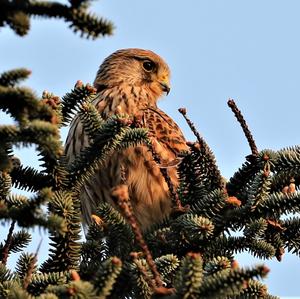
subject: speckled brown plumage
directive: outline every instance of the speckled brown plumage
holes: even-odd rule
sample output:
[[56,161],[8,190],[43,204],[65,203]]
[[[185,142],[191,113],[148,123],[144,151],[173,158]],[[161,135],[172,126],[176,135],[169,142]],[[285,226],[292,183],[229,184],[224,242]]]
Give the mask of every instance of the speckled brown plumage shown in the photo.
[[[106,201],[112,203],[111,196],[111,189],[121,183],[121,168],[124,169],[130,197],[135,215],[143,230],[152,224],[161,220],[171,212],[171,201],[167,184],[161,174],[159,167],[166,167],[173,184],[177,187],[178,183],[175,160],[180,152],[188,149],[182,133],[174,121],[166,114],[157,107],[157,101],[162,94],[169,91],[169,80],[170,72],[166,63],[156,54],[148,50],[136,49],[124,49],[114,53],[104,60],[98,71],[94,84],[98,91],[98,95],[94,103],[102,117],[106,118],[112,114],[125,113],[139,120],[140,126],[147,128],[154,147],[160,158],[161,165],[157,165],[148,149],[144,146],[129,148],[121,152],[116,152],[96,174],[94,178],[82,188],[81,196],[83,223],[88,224],[91,220],[91,215],[99,202]],[[68,164],[72,162],[81,149],[87,146],[89,142],[77,115],[72,122],[66,142],[65,150],[68,160]]]

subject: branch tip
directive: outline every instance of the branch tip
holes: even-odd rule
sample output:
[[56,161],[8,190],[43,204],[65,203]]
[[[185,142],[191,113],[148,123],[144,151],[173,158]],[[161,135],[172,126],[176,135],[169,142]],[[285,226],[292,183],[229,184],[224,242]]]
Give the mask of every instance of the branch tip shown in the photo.
[[233,99],[229,99],[227,103],[228,105],[231,109],[241,126],[244,133],[246,137],[252,153],[252,155],[257,156],[258,154],[258,150],[253,137],[243,116],[241,112],[238,108],[234,100]]

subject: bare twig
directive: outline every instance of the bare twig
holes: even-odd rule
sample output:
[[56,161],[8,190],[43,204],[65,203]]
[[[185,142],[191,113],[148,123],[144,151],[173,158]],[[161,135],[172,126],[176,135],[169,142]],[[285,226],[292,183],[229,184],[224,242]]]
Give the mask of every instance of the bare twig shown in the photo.
[[211,176],[214,178],[214,182],[218,187],[223,189],[225,187],[224,185],[224,181],[222,178],[221,173],[216,164],[214,155],[210,148],[204,139],[197,130],[194,124],[188,117],[186,114],[187,113],[186,108],[181,108],[177,110],[183,115],[183,116],[190,128],[193,133],[197,139],[198,140],[198,144],[196,143],[187,145],[191,146],[198,148],[202,153],[205,158],[208,162]]
[[190,128],[197,139],[199,143],[201,146],[204,145],[208,146],[205,141],[201,136],[197,130],[195,126],[192,121],[188,118],[186,114],[187,112],[186,108],[179,108],[178,111],[182,114]]
[[142,250],[144,254],[149,267],[153,274],[155,283],[155,287],[159,288],[163,286],[162,280],[154,262],[152,256],[148,247],[144,239],[140,228],[132,210],[128,193],[128,186],[123,184],[115,187],[112,191],[112,195],[118,205],[123,213],[129,224],[130,224],[135,235],[136,240],[138,244]]
[[227,103],[229,107],[230,107],[241,126],[246,137],[251,150],[253,156],[257,156],[258,154],[258,150],[253,137],[243,116],[241,112],[236,105],[236,104],[233,99],[229,99]]
[[15,225],[16,221],[14,220],[13,220],[10,227],[5,244],[2,251],[2,259],[1,261],[3,265],[6,265],[8,259],[10,246],[11,246],[13,232]]
[[23,288],[26,290],[30,282],[31,277],[35,267],[35,265],[37,261],[37,256],[41,246],[43,240],[42,237],[39,243],[36,251],[33,257],[27,270],[27,272],[23,282]]
[[[168,186],[172,202],[172,212],[178,213],[176,212],[185,212],[189,209],[188,205],[187,207],[183,207],[180,200],[177,191],[176,193],[176,189],[173,184],[166,168],[160,167],[159,166],[160,171],[166,182]],[[159,165],[161,164],[160,158],[151,143],[149,144],[148,142],[148,147],[152,154],[152,156],[155,162]]]
[[133,261],[140,272],[143,276],[148,285],[150,286],[153,291],[156,287],[153,281],[149,275],[148,274],[146,269],[139,263],[138,262],[138,253],[136,252],[131,252],[130,255],[132,257]]

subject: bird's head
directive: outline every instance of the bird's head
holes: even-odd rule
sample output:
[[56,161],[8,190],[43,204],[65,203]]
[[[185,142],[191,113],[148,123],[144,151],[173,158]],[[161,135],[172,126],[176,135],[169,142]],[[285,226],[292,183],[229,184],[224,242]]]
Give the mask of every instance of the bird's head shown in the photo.
[[164,92],[168,94],[170,90],[170,71],[168,66],[160,56],[149,50],[145,50],[132,48],[133,49],[124,49],[116,51],[105,59],[98,70],[94,85],[99,92],[104,88],[108,88],[125,84],[130,88],[134,86],[148,89],[147,91],[152,94],[152,96],[156,101]]

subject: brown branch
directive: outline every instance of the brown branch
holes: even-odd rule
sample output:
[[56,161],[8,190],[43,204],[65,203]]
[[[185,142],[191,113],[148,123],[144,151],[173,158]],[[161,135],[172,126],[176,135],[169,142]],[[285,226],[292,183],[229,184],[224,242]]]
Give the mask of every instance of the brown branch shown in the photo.
[[228,105],[231,109],[241,126],[246,137],[251,150],[253,156],[257,156],[258,154],[258,150],[253,137],[243,116],[241,112],[236,105],[236,104],[233,99],[229,99],[227,103]]
[[187,117],[186,112],[187,114],[186,108],[179,108],[178,111],[182,114],[190,128],[197,139],[200,145],[207,145],[205,141],[201,136],[197,130],[195,126],[191,120]]
[[13,220],[9,229],[9,230],[5,244],[2,251],[2,259],[1,261],[3,265],[6,265],[8,259],[10,246],[11,246],[13,232],[16,221],[14,220]]
[[217,186],[222,189],[225,187],[223,177],[222,179],[221,173],[216,164],[214,155],[210,148],[204,139],[197,130],[193,122],[187,117],[186,112],[187,114],[186,108],[181,108],[177,110],[183,115],[183,116],[188,125],[198,141],[198,145],[197,143],[188,143],[189,146],[192,146],[197,148],[202,151],[203,154],[206,158],[210,165],[209,166],[210,172],[213,177],[214,177],[214,181]]
[[33,257],[27,270],[27,272],[23,282],[23,288],[26,290],[30,282],[31,277],[35,267],[35,265],[37,261],[37,256],[41,246],[42,242],[43,239],[41,239],[39,243],[36,251]]
[[[180,200],[177,192],[176,189],[173,184],[166,168],[160,167],[159,167],[160,171],[166,182],[168,187],[172,203],[172,214],[175,214],[185,212],[189,209],[189,206],[187,206],[183,207]],[[159,156],[152,145],[152,143],[147,143],[148,147],[152,154],[153,160],[159,165],[161,164],[160,158]]]
[[143,276],[146,282],[151,288],[153,291],[156,287],[153,281],[149,275],[148,274],[146,269],[139,263],[138,262],[138,253],[136,252],[131,252],[130,255],[132,257],[133,261],[140,272]]
[[[149,267],[153,274],[155,283],[155,287],[161,288],[163,285],[160,275],[157,269],[153,259],[150,251],[144,239],[139,225],[134,215],[130,202],[127,185],[123,185],[115,186],[112,190],[112,195],[116,202],[120,208],[129,224],[130,224],[135,235],[136,240],[138,244],[142,250],[144,254]],[[153,291],[155,292],[155,288]]]

